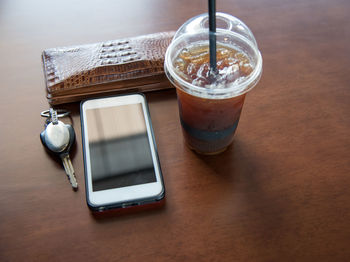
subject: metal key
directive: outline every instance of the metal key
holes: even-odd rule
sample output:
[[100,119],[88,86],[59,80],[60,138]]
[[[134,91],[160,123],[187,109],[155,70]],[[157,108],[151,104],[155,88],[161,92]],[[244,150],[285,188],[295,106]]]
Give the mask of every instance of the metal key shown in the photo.
[[58,120],[57,115],[57,111],[51,108],[49,112],[51,118],[47,120],[47,124],[45,129],[40,135],[41,141],[44,146],[52,152],[60,157],[66,173],[71,184],[73,188],[77,190],[78,186],[74,172],[74,169],[69,156],[69,152],[75,140],[75,133],[73,127]]

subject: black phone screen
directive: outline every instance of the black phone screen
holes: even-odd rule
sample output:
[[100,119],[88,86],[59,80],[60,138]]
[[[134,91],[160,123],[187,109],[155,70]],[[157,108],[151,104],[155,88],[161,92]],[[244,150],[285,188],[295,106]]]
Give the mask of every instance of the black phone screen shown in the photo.
[[144,115],[141,103],[91,109],[86,109],[86,119],[87,123],[89,148],[93,191],[97,191],[148,183],[156,182],[156,178]]

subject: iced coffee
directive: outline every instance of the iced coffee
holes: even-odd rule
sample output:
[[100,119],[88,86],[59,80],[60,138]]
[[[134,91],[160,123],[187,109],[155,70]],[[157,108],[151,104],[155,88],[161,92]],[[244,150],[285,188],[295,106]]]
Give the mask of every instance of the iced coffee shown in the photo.
[[[224,151],[232,142],[238,124],[246,93],[257,83],[261,74],[262,60],[254,39],[250,39],[230,30],[225,29],[217,31],[216,72],[210,69],[208,33],[201,28],[204,24],[200,24],[197,17],[187,25],[180,28],[167,52],[165,62],[165,70],[168,77],[175,86],[177,91],[180,119],[185,140],[190,148],[200,153],[207,154],[215,154]],[[237,22],[236,18],[224,14],[218,18],[224,19],[227,26],[233,20]],[[195,22],[200,25],[194,30],[195,26],[188,26]],[[204,14],[202,22],[206,20]],[[190,27],[187,31],[186,26]]]

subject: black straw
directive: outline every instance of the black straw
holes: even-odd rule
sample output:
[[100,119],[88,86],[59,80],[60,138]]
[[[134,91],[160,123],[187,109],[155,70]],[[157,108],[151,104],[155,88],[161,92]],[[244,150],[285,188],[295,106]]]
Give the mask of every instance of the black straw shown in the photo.
[[216,63],[216,14],[216,1],[214,0],[208,0],[208,4],[209,22],[209,44],[210,62],[210,66],[211,72],[215,73],[217,72]]

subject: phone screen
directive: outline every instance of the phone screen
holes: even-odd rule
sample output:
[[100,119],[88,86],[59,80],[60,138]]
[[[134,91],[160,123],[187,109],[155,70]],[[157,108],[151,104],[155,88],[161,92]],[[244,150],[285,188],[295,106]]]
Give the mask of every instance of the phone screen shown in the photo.
[[93,191],[98,191],[136,185],[156,182],[156,178],[144,115],[141,103],[91,109],[86,109],[86,117],[88,133],[88,140],[90,152],[92,187]]

